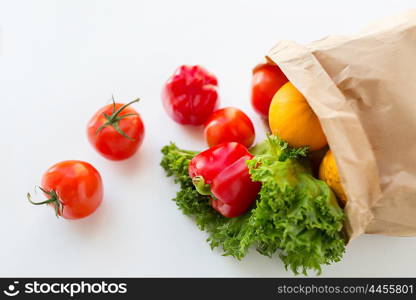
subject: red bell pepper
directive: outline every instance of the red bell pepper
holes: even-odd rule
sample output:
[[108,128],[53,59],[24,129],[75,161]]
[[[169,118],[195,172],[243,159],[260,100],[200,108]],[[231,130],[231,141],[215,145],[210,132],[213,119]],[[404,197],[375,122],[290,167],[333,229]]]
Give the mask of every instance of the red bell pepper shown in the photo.
[[244,213],[251,207],[255,200],[260,189],[260,183],[252,181],[249,172],[246,161],[253,158],[245,146],[236,142],[229,142],[214,146],[205,151],[198,154],[191,161],[189,167],[189,174],[198,192],[204,195],[211,195],[211,203],[212,207],[224,216],[229,218],[236,217]]
[[166,83],[163,90],[162,96],[164,108],[172,119],[181,124],[202,125],[208,118],[218,105],[218,95],[217,90],[218,82],[215,76],[199,65],[191,66],[184,65],[179,67]]

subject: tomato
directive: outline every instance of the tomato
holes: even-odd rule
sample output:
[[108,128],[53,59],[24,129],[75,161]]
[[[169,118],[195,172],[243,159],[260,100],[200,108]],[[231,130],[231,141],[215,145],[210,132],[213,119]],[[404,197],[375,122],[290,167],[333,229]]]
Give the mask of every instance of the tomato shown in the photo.
[[239,109],[232,107],[227,107],[216,111],[211,115],[205,124],[204,134],[207,144],[211,147],[221,143],[230,142],[237,142],[249,148],[253,144],[255,136],[255,132],[253,124],[247,115]]
[[142,143],[144,136],[144,125],[139,114],[129,105],[140,100],[137,99],[125,105],[119,103],[115,103],[113,98],[113,104],[106,105],[96,112],[90,120],[87,127],[88,138],[92,146],[102,155],[108,159],[117,161],[129,158],[136,152]]
[[287,78],[277,65],[267,63],[256,65],[253,71],[251,95],[251,102],[254,110],[264,118],[267,118],[270,104],[274,95],[278,90],[282,86],[289,80]]
[[211,113],[217,108],[218,104],[217,81],[216,77],[201,66],[189,66],[183,65],[178,68],[173,75],[169,78],[164,87],[162,94],[162,98],[164,107],[169,116],[175,121],[180,124],[201,125],[205,122]]
[[28,194],[28,198],[31,203],[36,205],[47,204],[54,208],[57,216],[60,216],[66,219],[79,219],[90,215],[98,208],[102,201],[103,197],[103,186],[101,177],[98,171],[90,164],[86,162],[75,160],[70,160],[57,163],[48,169],[43,176],[40,188],[49,199],[42,202],[32,202],[30,194]]

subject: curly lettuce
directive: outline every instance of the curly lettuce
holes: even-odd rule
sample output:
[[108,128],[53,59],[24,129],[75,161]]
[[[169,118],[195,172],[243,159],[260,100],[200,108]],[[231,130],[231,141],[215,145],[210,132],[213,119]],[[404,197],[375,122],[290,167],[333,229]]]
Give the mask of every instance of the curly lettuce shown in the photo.
[[245,214],[237,218],[227,219],[211,208],[209,201],[209,197],[201,195],[196,191],[188,174],[188,166],[191,159],[197,153],[179,149],[174,143],[162,148],[163,157],[161,163],[168,176],[174,176],[175,182],[180,184],[181,188],[173,199],[184,214],[194,217],[199,228],[209,233],[208,241],[212,248],[219,247],[223,249],[223,254],[242,259],[247,253],[250,247],[254,246],[259,253],[271,257],[277,253],[284,263],[286,268],[291,270],[296,274],[302,273],[306,275],[309,270],[313,270],[320,274],[322,265],[326,265],[340,260],[345,250],[345,238],[342,231],[344,216],[343,210],[338,206],[336,199],[330,188],[323,182],[313,177],[305,157],[308,151],[304,148],[293,149],[275,136],[270,136],[265,142],[251,149],[255,157],[247,162],[252,179],[263,183],[255,207]]

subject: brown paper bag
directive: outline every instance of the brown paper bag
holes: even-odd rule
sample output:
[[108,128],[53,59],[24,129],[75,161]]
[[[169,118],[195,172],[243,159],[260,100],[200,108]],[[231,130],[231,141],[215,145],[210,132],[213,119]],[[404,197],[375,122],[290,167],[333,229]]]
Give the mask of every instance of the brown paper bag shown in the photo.
[[382,234],[397,236],[407,236],[416,235],[416,10],[412,10],[381,21],[354,36],[331,36],[304,46],[290,41],[283,41],[276,45],[268,54],[268,58],[277,63],[289,79],[305,96],[319,118],[331,149],[335,155],[343,186],[348,198],[345,210],[347,216],[346,227],[351,239],[363,233]]

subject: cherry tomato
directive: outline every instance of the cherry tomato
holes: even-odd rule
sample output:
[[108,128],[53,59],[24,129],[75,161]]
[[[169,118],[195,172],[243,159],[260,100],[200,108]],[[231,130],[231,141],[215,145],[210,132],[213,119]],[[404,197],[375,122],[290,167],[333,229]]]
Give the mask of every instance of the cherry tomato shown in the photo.
[[36,205],[47,204],[53,207],[57,216],[60,216],[66,219],[78,219],[83,218],[91,214],[98,208],[102,201],[103,197],[103,188],[101,176],[97,170],[90,164],[86,162],[75,160],[70,160],[57,163],[48,169],[43,176],[40,188],[48,199],[42,202],[32,202],[30,194],[27,195],[30,202]]
[[263,117],[267,119],[270,104],[274,95],[280,87],[284,85],[288,80],[287,78],[277,65],[267,63],[256,65],[253,71],[251,95],[251,102],[253,107],[255,111]]
[[255,132],[253,124],[247,115],[239,109],[232,107],[227,107],[216,111],[211,115],[205,124],[204,135],[207,143],[210,148],[221,143],[230,142],[237,142],[249,148],[253,144],[255,136]]
[[117,161],[129,158],[136,152],[142,143],[144,136],[144,125],[139,115],[136,110],[129,106],[133,103],[139,101],[139,98],[124,105],[119,103],[115,103],[113,98],[113,104],[106,105],[96,112],[88,123],[87,130],[88,138],[92,146],[102,155],[108,159]]
[[171,118],[179,124],[202,125],[206,121],[209,116],[218,106],[217,81],[216,77],[200,66],[188,66],[184,65],[179,67],[166,83],[163,90],[162,95],[163,104],[165,109]]

